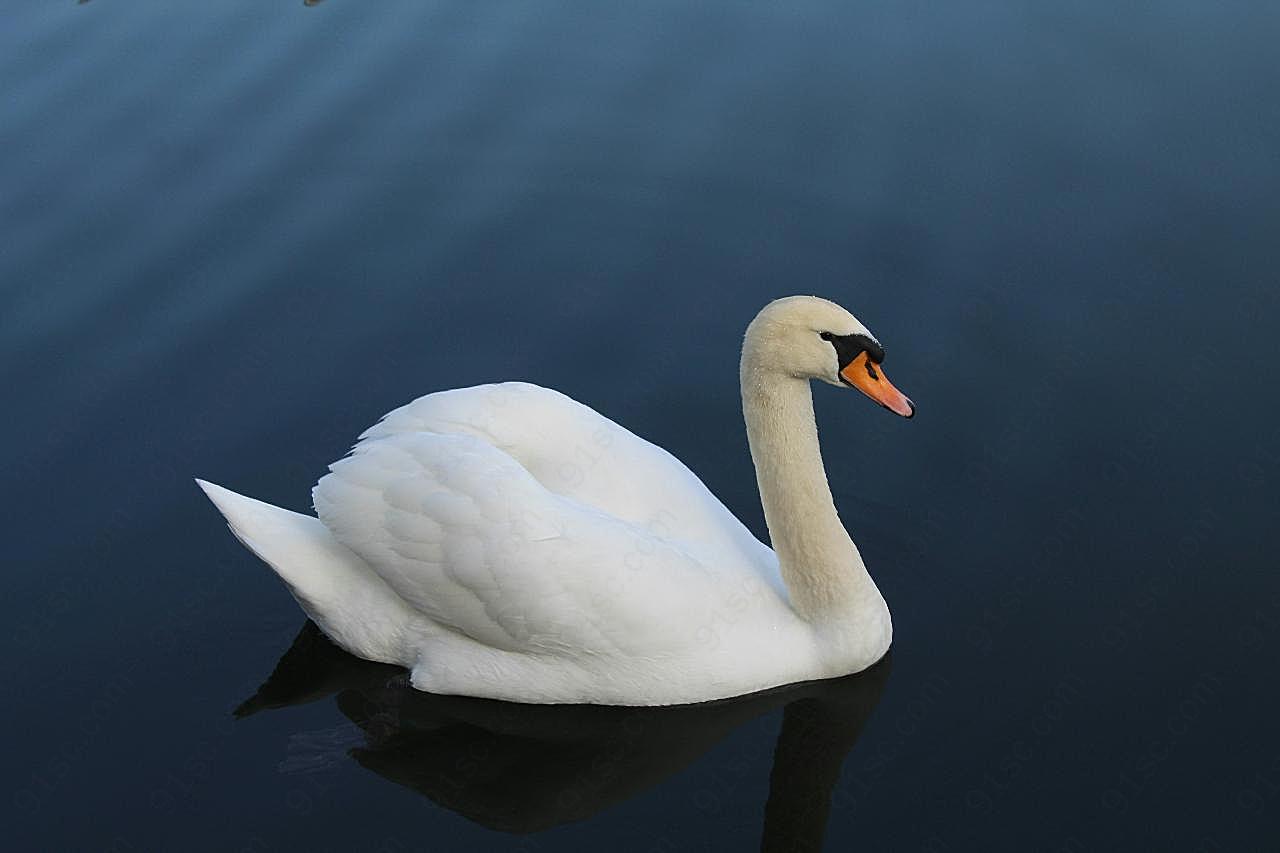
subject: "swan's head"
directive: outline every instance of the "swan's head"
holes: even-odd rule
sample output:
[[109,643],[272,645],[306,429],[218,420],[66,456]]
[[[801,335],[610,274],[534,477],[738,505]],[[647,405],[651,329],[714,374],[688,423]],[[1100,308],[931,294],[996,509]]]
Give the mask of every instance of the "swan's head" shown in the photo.
[[889,410],[909,419],[915,412],[914,404],[891,384],[883,372],[884,349],[867,328],[845,309],[830,301],[812,296],[793,296],[775,300],[764,307],[748,327],[744,344],[742,367],[745,379],[751,372],[774,372],[801,379],[818,379],[833,385],[856,388]]

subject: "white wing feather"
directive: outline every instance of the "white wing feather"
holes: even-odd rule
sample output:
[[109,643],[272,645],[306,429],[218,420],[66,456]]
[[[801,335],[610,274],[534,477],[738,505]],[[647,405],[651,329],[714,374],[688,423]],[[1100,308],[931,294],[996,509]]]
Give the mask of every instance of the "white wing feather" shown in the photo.
[[531,386],[507,384],[432,394],[393,412],[363,436],[350,457],[335,463],[313,492],[318,515],[338,540],[356,553],[404,600],[438,625],[494,650],[573,659],[679,656],[706,650],[700,634],[742,589],[766,586],[775,600],[777,583],[770,551],[751,536],[682,463],[564,395]]
[[645,528],[660,537],[696,543],[698,548],[767,568],[772,555],[679,459],[588,407],[559,392],[526,383],[510,382],[444,391],[427,395],[391,412],[359,437],[363,441],[407,433],[426,432],[473,436],[512,458],[550,492]]

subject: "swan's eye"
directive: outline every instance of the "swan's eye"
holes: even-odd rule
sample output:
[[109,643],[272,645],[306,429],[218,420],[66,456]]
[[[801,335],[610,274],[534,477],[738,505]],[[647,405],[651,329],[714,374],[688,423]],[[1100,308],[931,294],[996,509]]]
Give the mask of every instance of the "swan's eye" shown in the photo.
[[822,332],[818,334],[823,340],[830,341],[834,338],[833,334],[829,332]]

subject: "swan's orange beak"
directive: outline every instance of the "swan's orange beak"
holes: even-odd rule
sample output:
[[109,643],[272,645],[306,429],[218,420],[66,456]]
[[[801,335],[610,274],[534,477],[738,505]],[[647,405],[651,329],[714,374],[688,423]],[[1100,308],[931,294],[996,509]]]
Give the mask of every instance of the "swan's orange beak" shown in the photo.
[[911,418],[915,412],[915,407],[911,400],[892,385],[884,374],[880,366],[869,361],[868,353],[863,351],[839,372],[843,381],[861,391],[884,407],[905,418]]

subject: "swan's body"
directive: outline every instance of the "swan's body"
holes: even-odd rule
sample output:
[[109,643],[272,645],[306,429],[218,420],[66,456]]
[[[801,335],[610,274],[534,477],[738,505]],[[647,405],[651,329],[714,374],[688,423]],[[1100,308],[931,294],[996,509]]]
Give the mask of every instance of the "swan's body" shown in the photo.
[[838,382],[856,369],[841,363],[855,342],[879,350],[865,328],[839,306],[807,296],[768,305],[748,330],[741,366],[744,412],[774,551],[759,542],[679,460],[578,402],[554,391],[518,382],[430,393],[384,417],[312,490],[318,520],[200,483],[240,539],[278,572],[307,614],[338,644],[362,658],[407,666],[418,689],[529,702],[663,705],[728,697],[792,682],[843,675],[869,667],[886,652],[892,635],[888,609],[836,514],[819,455],[808,377]]

